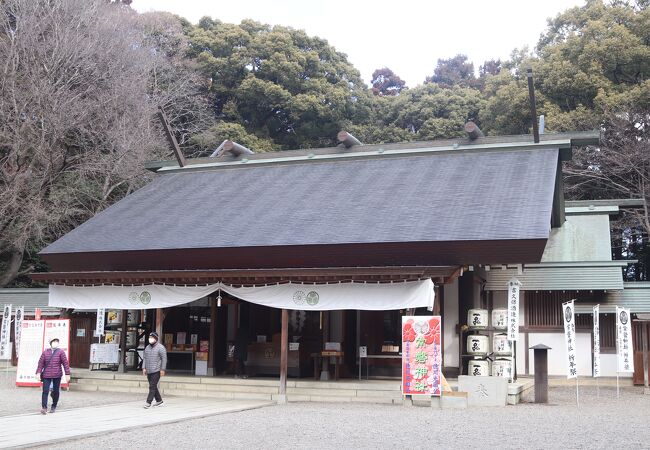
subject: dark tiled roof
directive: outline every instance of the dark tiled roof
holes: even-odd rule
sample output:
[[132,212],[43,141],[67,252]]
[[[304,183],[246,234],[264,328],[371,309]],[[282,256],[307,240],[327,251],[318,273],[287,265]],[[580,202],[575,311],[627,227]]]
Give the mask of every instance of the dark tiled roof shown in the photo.
[[227,170],[181,171],[166,174],[96,216],[43,250],[44,254],[190,248],[219,248],[364,243],[383,243],[525,239],[548,239],[559,149],[538,147],[533,149],[478,152],[452,152],[426,155],[340,161],[313,161],[309,163],[288,165],[243,165]]

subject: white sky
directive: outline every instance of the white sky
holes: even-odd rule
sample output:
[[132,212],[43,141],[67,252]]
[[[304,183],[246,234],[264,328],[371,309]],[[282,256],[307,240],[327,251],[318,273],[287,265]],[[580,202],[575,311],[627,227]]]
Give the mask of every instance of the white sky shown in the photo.
[[156,10],[167,11],[180,15],[195,23],[204,15],[231,23],[240,23],[242,19],[248,18],[273,25],[277,24],[305,30],[308,34],[324,38],[339,51],[346,53],[350,62],[359,70],[364,80],[369,83],[373,70],[388,66],[412,87],[423,82],[426,76],[432,74],[438,58],[449,58],[459,53],[466,54],[477,69],[486,60],[493,58],[507,59],[512,50],[527,45],[532,49],[546,26],[546,19],[555,16],[569,7],[582,5],[585,0],[466,0],[462,1],[436,0],[399,0],[395,1],[337,0],[133,0],[132,7],[140,12]]

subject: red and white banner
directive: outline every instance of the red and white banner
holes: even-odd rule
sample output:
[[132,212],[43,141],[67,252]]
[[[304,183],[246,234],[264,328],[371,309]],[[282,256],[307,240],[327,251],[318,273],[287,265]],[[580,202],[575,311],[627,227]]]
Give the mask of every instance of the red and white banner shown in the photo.
[[441,334],[441,316],[402,316],[402,395],[426,395],[441,396],[441,373],[442,357]]
[[[40,386],[40,382],[36,376],[36,371],[41,354],[45,349],[50,348],[50,339],[59,338],[59,349],[65,352],[69,362],[70,360],[70,319],[53,319],[51,320],[24,320],[22,323],[21,342],[16,375],[16,386]],[[61,386],[65,387],[69,386],[64,377],[62,379]]]

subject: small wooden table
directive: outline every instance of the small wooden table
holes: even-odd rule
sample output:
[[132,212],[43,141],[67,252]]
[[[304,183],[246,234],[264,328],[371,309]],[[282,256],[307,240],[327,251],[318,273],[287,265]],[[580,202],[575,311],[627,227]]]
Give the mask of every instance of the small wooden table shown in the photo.
[[340,371],[340,367],[343,363],[344,352],[340,351],[323,351],[319,353],[312,353],[311,356],[314,360],[314,379],[319,381],[323,358],[327,358],[334,357],[334,361],[335,371],[334,378],[336,381],[339,380]]

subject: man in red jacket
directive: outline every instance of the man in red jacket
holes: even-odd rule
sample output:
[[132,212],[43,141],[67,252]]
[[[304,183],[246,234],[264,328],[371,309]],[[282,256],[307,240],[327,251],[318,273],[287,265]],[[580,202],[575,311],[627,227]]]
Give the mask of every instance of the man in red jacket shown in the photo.
[[36,374],[37,378],[40,378],[43,384],[41,414],[46,414],[47,410],[48,396],[51,385],[52,387],[52,396],[53,402],[49,413],[55,413],[58,402],[60,391],[60,385],[63,374],[62,366],[66,375],[66,381],[69,382],[70,378],[70,368],[68,360],[64,351],[59,348],[59,339],[55,338],[50,341],[50,348],[43,351],[38,363]]

